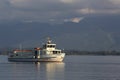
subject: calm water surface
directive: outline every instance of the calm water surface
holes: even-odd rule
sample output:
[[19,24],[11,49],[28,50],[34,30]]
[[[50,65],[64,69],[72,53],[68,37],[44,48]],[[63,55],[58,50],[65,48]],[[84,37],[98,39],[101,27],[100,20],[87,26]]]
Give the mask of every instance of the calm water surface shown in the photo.
[[28,62],[8,62],[7,60],[7,56],[0,56],[0,80],[120,80],[120,56],[66,56],[64,62],[60,63],[56,62],[46,62],[48,63],[42,62],[38,63]]

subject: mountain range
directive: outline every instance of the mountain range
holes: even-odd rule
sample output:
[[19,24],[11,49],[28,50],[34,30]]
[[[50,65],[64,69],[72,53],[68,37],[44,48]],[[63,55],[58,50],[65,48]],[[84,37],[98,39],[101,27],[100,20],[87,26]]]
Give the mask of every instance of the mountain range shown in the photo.
[[15,21],[0,21],[0,48],[7,47],[14,47],[18,48],[20,44],[24,47],[22,48],[31,47],[38,47],[42,45],[49,36],[52,40],[54,42],[59,46],[56,47],[64,49],[80,50],[85,51],[89,51],[112,50],[120,50],[120,15],[115,16],[113,15],[108,16],[104,15],[106,16],[92,16],[86,17],[78,23],[71,22],[57,23],[51,23],[31,22],[17,20]]

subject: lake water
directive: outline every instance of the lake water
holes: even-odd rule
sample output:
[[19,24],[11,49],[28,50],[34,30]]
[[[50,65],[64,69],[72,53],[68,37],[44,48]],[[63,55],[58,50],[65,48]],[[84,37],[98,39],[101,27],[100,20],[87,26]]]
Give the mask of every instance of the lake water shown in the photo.
[[33,62],[8,62],[7,60],[7,56],[0,56],[0,80],[120,80],[120,56],[66,56],[64,61],[60,63],[56,62],[46,62],[48,63],[42,62],[35,63]]

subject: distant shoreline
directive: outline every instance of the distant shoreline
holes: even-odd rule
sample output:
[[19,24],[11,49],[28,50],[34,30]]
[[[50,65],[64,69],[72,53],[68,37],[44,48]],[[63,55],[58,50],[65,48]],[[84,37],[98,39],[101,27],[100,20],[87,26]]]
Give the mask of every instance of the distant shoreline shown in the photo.
[[[120,56],[120,51],[85,51],[71,50],[65,50],[63,51],[67,54],[65,55],[93,55],[100,56],[98,55],[103,56],[111,55],[114,56],[117,56],[115,55]],[[1,50],[0,55],[7,55],[12,51],[2,51]]]
[[116,51],[82,51],[72,50],[69,50],[65,51],[66,55],[103,55],[105,56],[110,55],[114,55],[112,56],[117,55],[119,56],[120,54],[120,52]]

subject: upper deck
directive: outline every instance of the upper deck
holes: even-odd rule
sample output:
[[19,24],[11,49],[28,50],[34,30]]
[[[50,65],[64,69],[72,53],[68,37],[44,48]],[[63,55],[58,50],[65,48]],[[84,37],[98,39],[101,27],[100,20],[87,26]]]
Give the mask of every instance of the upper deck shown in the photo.
[[43,49],[50,50],[55,50],[56,48],[56,44],[53,44],[51,40],[48,38],[47,43],[43,45]]

